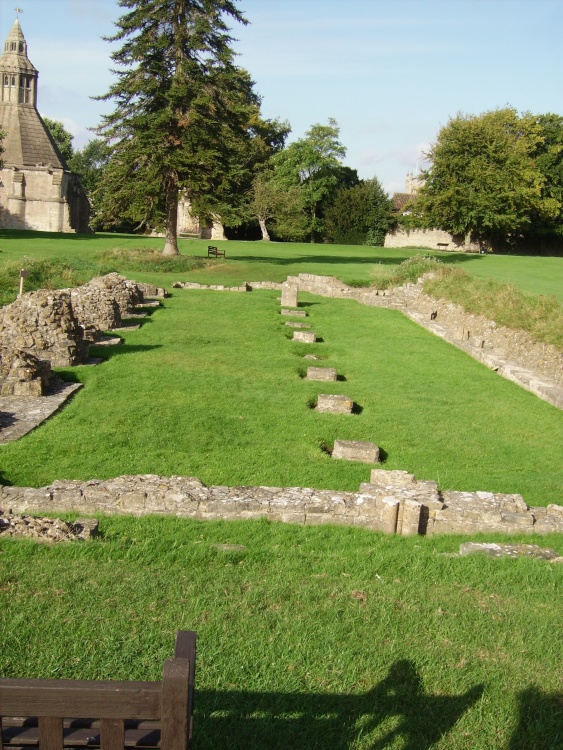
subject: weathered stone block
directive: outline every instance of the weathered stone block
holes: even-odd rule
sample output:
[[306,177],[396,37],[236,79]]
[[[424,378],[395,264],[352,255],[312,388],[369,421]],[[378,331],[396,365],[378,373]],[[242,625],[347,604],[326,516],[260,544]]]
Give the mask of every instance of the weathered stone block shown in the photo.
[[316,335],[314,332],[304,331],[295,331],[293,335],[293,341],[304,343],[316,343]]
[[419,531],[422,509],[422,505],[416,501],[412,500],[405,500],[403,508],[402,523],[400,532],[402,536],[417,535]]
[[390,471],[379,469],[372,469],[370,473],[370,482],[373,484],[381,484],[385,486],[407,486],[412,485],[415,481],[414,475],[404,471],[396,470]]
[[296,329],[308,329],[311,327],[309,324],[298,322],[288,321],[284,324],[288,327],[290,327]]
[[372,463],[379,462],[379,449],[377,445],[371,442],[363,441],[335,440],[332,456],[335,459],[339,459],[355,461],[359,461],[365,463]]
[[281,312],[282,315],[296,317],[306,317],[307,315],[306,311],[302,310],[282,309]]
[[337,381],[337,372],[335,368],[308,367],[306,377],[307,380],[322,381]]
[[282,284],[281,295],[281,303],[282,307],[298,307],[298,285],[286,282]]
[[319,394],[317,400],[317,405],[316,410],[320,412],[342,414],[352,414],[353,402],[349,397],[342,395]]

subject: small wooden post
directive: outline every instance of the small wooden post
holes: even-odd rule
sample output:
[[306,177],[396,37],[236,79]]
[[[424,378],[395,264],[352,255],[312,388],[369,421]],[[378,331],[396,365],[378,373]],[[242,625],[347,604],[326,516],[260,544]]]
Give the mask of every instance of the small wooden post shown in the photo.
[[19,292],[18,296],[22,296],[23,292],[23,288],[24,278],[25,278],[29,275],[28,271],[24,269],[20,269],[20,277]]

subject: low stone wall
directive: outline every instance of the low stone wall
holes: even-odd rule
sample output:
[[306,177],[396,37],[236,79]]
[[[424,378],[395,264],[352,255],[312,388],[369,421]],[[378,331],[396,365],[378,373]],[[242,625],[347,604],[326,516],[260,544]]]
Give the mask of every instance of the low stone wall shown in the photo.
[[40,290],[25,294],[0,310],[0,334],[3,344],[13,349],[20,350],[49,361],[52,366],[67,366],[84,362],[88,355],[88,344],[84,338],[83,331],[73,311],[70,290]]
[[72,511],[82,514],[166,514],[195,519],[255,519],[264,517],[271,520],[309,525],[324,524],[352,525],[398,535],[451,533],[470,534],[481,532],[532,533],[563,532],[563,506],[551,505],[546,508],[529,508],[520,495],[490,493],[440,492],[434,482],[417,480],[406,472],[373,469],[369,483],[362,484],[358,493],[304,488],[206,486],[199,479],[191,477],[161,477],[153,475],[128,476],[102,481],[57,481],[42,489],[0,486],[0,507],[7,513],[61,513]]

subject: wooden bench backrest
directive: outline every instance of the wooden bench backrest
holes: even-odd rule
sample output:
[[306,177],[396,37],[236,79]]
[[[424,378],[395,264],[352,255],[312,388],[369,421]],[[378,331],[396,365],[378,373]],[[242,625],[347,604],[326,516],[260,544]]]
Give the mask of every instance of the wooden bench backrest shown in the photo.
[[[98,746],[105,750],[124,750],[126,734],[129,735],[127,744],[139,741],[140,734],[154,741],[145,746],[159,746],[161,750],[188,750],[191,744],[195,670],[196,633],[190,631],[178,631],[176,638],[175,657],[164,662],[162,682],[93,681],[18,679],[0,679],[0,750],[22,747],[37,747],[41,750],[55,750],[87,744],[90,748]],[[6,721],[2,721],[3,717],[11,717]],[[36,723],[31,717],[37,717]]]

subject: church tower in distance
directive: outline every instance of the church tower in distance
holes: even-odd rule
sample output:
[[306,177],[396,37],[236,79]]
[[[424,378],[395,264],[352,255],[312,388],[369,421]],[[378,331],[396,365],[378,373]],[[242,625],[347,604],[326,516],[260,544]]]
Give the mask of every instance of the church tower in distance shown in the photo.
[[71,172],[37,110],[38,72],[27,56],[27,44],[18,19],[16,19],[5,42],[0,61],[0,129],[5,134],[2,144],[4,151],[0,156],[2,167],[0,171],[0,226],[6,228],[61,232],[89,232],[89,203],[78,176]]

